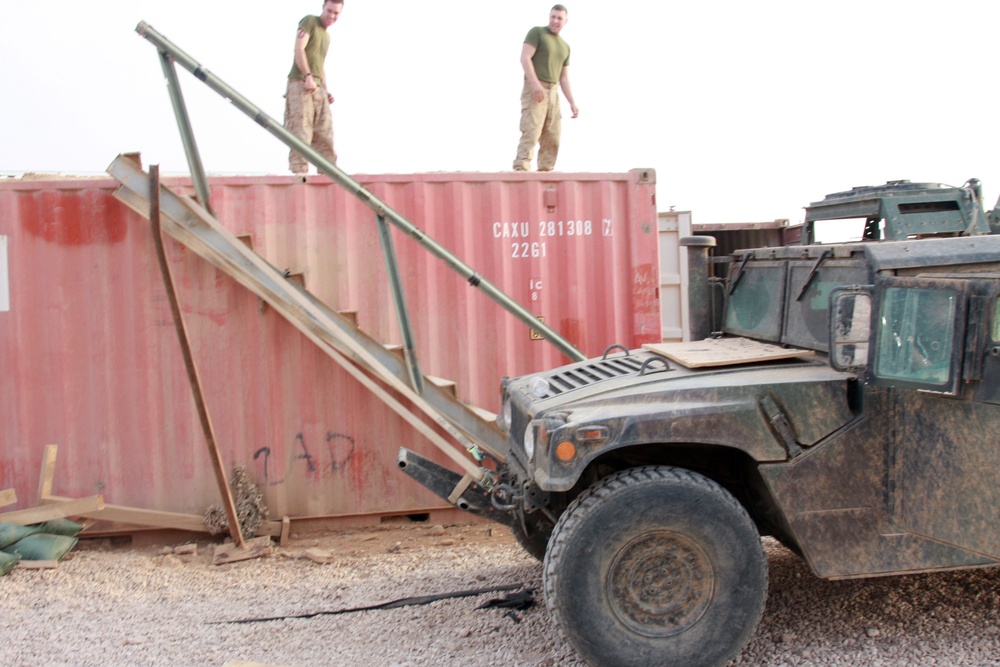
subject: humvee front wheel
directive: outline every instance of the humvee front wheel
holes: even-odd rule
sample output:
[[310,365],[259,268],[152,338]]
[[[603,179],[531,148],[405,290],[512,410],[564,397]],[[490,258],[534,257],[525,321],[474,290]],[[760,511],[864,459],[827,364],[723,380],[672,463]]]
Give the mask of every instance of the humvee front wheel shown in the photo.
[[721,665],[733,657],[751,636],[762,614],[767,589],[767,566],[758,532],[742,506],[718,484],[696,473],[672,467],[640,467],[610,475],[577,498],[561,516],[553,532],[544,563],[544,585],[547,602],[558,629],[587,661],[596,665]]

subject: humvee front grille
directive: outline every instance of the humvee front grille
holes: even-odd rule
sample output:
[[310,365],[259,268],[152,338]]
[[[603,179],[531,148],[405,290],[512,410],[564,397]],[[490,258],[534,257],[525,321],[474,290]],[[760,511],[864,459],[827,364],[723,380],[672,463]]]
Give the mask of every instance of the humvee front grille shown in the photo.
[[549,390],[547,394],[540,398],[549,398],[570,391],[588,386],[599,382],[637,373],[641,367],[641,363],[633,357],[618,357],[604,360],[548,376]]

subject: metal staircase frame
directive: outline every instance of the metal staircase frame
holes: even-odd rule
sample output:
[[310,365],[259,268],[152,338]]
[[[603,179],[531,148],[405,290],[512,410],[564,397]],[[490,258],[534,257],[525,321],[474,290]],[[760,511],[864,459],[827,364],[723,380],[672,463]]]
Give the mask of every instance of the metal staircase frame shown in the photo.
[[[472,462],[468,457],[369,376],[377,377],[427,415],[479,462],[485,453],[501,462],[507,458],[506,443],[494,421],[483,417],[482,411],[466,405],[433,382],[425,382],[417,362],[408,314],[389,225],[397,227],[453,270],[575,362],[586,358],[574,346],[479,274],[270,117],[143,21],[137,25],[136,32],[156,46],[198,199],[178,195],[144,173],[136,155],[120,155],[107,169],[122,185],[114,196],[144,217],[150,218],[150,200],[154,188],[158,192],[164,231],[262,298],[457,464],[465,473],[448,499],[454,504],[473,481],[488,490],[495,481],[490,471]],[[402,358],[290,280],[218,223],[211,208],[210,191],[173,63],[179,64],[248,116],[373,210],[403,341]]]

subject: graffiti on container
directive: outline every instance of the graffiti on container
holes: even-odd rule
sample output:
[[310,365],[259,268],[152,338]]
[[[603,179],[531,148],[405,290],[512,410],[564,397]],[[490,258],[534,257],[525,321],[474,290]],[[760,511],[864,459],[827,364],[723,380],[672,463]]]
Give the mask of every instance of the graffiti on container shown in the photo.
[[[303,433],[296,434],[290,455],[292,463],[300,461],[304,462],[307,475],[330,473],[335,474],[340,473],[349,465],[355,454],[355,439],[349,435],[327,431],[324,442],[318,447],[311,447]],[[284,483],[285,479],[273,479],[271,447],[263,446],[252,454],[266,486],[276,486]]]

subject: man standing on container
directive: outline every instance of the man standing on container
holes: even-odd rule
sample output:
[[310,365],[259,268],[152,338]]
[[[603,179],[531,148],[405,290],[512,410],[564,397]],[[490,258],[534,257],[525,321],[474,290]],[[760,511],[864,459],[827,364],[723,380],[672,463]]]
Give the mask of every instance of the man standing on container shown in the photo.
[[539,144],[538,171],[550,171],[554,168],[558,152],[561,129],[561,117],[559,95],[559,87],[570,104],[573,119],[578,116],[578,109],[574,101],[568,72],[570,48],[559,34],[568,20],[568,11],[562,4],[556,4],[550,11],[548,25],[531,28],[524,41],[520,60],[525,77],[521,100],[521,114],[520,129],[522,133],[513,167],[517,171],[530,171],[535,146]]
[[[327,29],[338,20],[345,0],[324,0],[321,16],[306,16],[299,23],[295,44],[293,65],[288,76],[284,122],[285,128],[332,162],[336,163],[336,154],[333,147],[332,117],[329,105],[335,101],[328,89],[328,81],[324,71],[324,64],[330,41]],[[294,148],[289,155],[289,169],[296,174],[307,174],[309,164]]]

